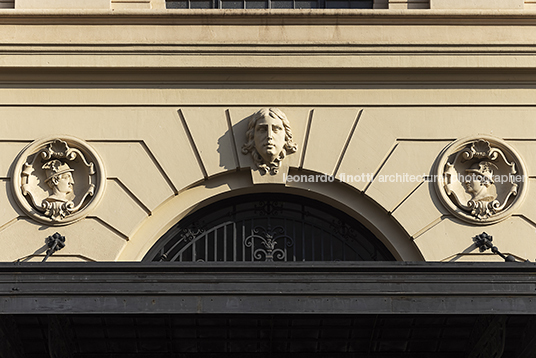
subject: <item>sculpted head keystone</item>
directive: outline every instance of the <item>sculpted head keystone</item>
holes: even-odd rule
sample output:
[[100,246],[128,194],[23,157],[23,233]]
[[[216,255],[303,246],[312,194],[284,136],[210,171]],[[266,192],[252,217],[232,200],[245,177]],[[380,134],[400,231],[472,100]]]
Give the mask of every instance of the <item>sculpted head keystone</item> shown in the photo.
[[285,114],[280,110],[276,108],[263,108],[250,117],[246,134],[247,140],[242,149],[243,154],[251,153],[253,159],[258,169],[263,173],[269,173],[273,174],[277,173],[281,162],[287,154],[294,153],[297,149],[297,145],[293,142],[290,124]]

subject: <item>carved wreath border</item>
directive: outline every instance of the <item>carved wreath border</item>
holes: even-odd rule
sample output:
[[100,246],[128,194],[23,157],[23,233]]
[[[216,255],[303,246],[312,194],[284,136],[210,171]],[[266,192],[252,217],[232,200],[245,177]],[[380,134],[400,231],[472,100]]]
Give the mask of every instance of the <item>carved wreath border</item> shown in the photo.
[[[81,139],[72,136],[64,135],[56,135],[39,139],[34,141],[25,147],[20,153],[17,158],[11,174],[12,180],[12,190],[17,203],[22,210],[30,217],[38,222],[46,224],[50,226],[62,226],[70,224],[80,220],[87,216],[99,203],[104,194],[106,182],[106,175],[103,162],[97,153],[88,143]],[[27,165],[27,161],[30,156],[46,152],[48,145],[58,140],[67,143],[72,152],[82,153],[92,159],[87,164],[97,177],[96,183],[92,184],[91,194],[89,202],[78,211],[70,215],[59,221],[46,216],[28,202],[24,187],[24,170]]]
[[[434,173],[437,179],[433,183],[437,195],[444,206],[456,217],[466,222],[476,225],[490,225],[504,220],[511,216],[517,210],[524,200],[528,186],[526,165],[517,151],[500,138],[488,135],[480,135],[467,137],[454,141],[445,148],[435,162]],[[459,207],[446,191],[444,186],[445,169],[449,157],[456,153],[464,150],[469,144],[481,141],[488,141],[492,148],[497,148],[508,154],[511,160],[515,163],[516,175],[522,175],[525,179],[517,189],[512,203],[502,211],[491,216],[485,219],[477,219],[470,213],[466,212]]]

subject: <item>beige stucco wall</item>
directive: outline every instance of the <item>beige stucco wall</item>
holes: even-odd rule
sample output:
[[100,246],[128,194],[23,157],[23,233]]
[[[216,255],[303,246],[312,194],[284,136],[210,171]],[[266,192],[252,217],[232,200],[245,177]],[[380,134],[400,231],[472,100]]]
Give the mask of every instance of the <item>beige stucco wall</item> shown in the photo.
[[[536,207],[532,182],[536,176],[536,124],[533,45],[536,37],[535,12],[418,10],[408,11],[224,11],[154,11],[150,12],[68,11],[57,12],[0,10],[0,121],[2,130],[0,144],[0,240],[2,261],[12,261],[30,256],[29,260],[40,260],[45,249],[43,240],[56,231],[67,237],[67,246],[51,259],[62,260],[139,260],[165,231],[194,209],[223,197],[250,192],[272,191],[294,193],[326,201],[361,220],[402,260],[497,260],[495,256],[479,255],[470,238],[484,231],[493,236],[495,244],[504,252],[533,260],[536,256]],[[432,185],[425,182],[373,182],[318,184],[289,183],[253,184],[251,158],[239,152],[245,138],[245,118],[262,107],[278,107],[288,115],[299,150],[287,158],[290,174],[326,173],[331,175],[390,174],[430,174],[443,149],[452,141],[468,136],[491,135],[504,140],[524,159],[530,179],[525,201],[508,219],[488,226],[471,225],[453,217],[437,198]],[[39,138],[64,135],[77,137],[89,143],[101,156],[107,175],[106,191],[99,206],[81,221],[56,228],[36,222],[17,206],[11,189],[14,162],[25,146]]]
[[0,0],[0,7],[2,7],[2,1],[5,5],[5,8],[26,9],[54,9],[58,10],[75,9],[110,9],[114,10],[125,9],[146,10],[161,9],[165,9],[165,0],[93,0],[89,1],[83,0]]

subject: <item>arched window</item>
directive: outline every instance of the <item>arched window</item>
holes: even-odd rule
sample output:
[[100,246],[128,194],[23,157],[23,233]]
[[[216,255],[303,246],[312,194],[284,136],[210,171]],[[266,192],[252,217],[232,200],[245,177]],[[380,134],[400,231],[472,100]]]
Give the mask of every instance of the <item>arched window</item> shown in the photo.
[[380,241],[366,228],[359,222],[343,212],[321,202],[299,196],[284,194],[265,193],[239,196],[219,201],[197,211],[186,217],[168,231],[145,256],[144,261],[223,262],[267,261],[394,261],[394,257]]

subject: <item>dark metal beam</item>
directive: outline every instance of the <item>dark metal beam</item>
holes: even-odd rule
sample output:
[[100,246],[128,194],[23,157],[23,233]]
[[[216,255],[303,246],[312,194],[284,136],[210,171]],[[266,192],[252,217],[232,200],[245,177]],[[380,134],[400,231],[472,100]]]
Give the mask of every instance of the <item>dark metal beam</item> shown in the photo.
[[399,314],[536,314],[535,284],[536,266],[532,263],[424,263],[388,262],[288,263],[210,263],[50,263],[0,264],[0,311],[10,313],[56,314],[61,313],[260,313]]

